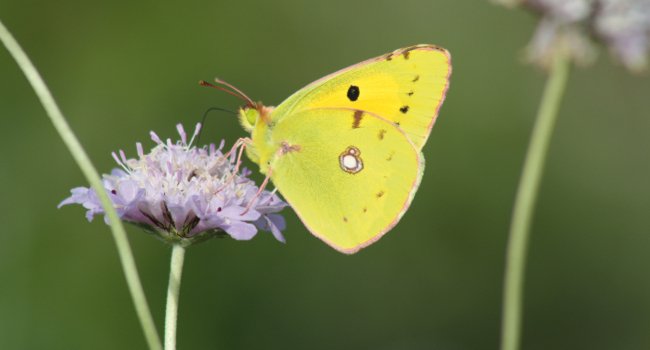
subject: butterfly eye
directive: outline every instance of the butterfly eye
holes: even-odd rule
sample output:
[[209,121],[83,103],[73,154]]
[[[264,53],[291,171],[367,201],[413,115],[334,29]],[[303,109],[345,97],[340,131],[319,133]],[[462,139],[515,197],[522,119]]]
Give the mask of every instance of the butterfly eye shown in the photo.
[[347,92],[347,96],[350,101],[355,101],[359,98],[360,92],[359,87],[357,86],[351,85],[348,90]]

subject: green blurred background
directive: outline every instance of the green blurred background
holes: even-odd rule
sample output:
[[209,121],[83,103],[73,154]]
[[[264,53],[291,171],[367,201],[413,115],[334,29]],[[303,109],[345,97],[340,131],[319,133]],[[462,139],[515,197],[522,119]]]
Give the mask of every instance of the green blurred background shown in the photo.
[[[521,50],[534,31],[535,17],[520,11],[510,11],[483,1],[243,1],[86,1],[1,0],[0,16],[34,61],[99,171],[107,172],[115,166],[109,152],[121,148],[134,156],[136,140],[149,145],[148,130],[155,130],[163,137],[175,136],[175,124],[182,121],[189,130],[209,106],[236,108],[240,102],[225,94],[197,86],[198,79],[225,78],[256,99],[275,105],[306,83],[345,66],[414,43],[433,43],[451,50],[454,66],[450,92],[426,148],[427,170],[414,203],[399,225],[381,241],[353,256],[342,255],[309,234],[290,210],[285,211],[289,226],[284,246],[264,232],[250,242],[216,239],[188,250],[180,301],[178,341],[179,349],[494,349],[498,347],[503,264],[510,212],[525,149],[545,78],[544,73],[521,63]],[[535,217],[527,278],[523,349],[646,349],[650,347],[650,137],[650,79],[646,76],[632,76],[602,53],[594,67],[573,70],[554,136]],[[87,184],[22,75],[3,47],[0,60],[0,349],[141,349],[146,345],[126,287],[111,234],[100,218],[88,224],[80,206],[55,209],[72,187]],[[170,249],[132,226],[128,233],[153,314],[162,332]],[[223,113],[209,120],[205,135],[218,142],[222,137],[231,142],[244,134],[235,118]]]

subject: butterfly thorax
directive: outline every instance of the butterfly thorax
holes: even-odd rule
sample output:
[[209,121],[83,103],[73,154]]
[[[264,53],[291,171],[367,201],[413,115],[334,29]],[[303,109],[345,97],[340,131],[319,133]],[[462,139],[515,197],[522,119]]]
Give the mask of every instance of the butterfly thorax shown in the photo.
[[270,139],[271,116],[275,107],[267,106],[259,103],[254,107],[245,107],[240,109],[239,114],[239,119],[240,123],[245,130],[251,133],[252,143],[247,146],[246,151],[248,157],[254,162],[258,164],[262,173],[266,174],[270,160],[274,153],[275,147]]

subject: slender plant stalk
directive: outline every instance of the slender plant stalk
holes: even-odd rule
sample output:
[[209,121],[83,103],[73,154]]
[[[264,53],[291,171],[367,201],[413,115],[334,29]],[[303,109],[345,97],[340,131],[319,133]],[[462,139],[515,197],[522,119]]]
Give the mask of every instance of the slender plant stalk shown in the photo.
[[531,222],[547,152],[562,96],[568,79],[569,61],[563,50],[559,49],[553,59],[550,75],[546,84],[535,124],[532,132],[514,205],[508,243],[504,285],[502,318],[501,350],[517,350],[520,345],[524,279],[528,240]]
[[149,348],[157,350],[162,348],[160,339],[156,330],[137,271],[134,258],[123,226],[103,186],[99,175],[76,137],[67,122],[42,78],[26,54],[2,22],[0,20],[0,39],[23,72],[30,83],[57,131],[68,148],[87,180],[98,196],[109,219],[111,231],[112,231],[128,286]]
[[179,295],[185,251],[185,249],[181,245],[175,244],[172,249],[169,281],[167,295],[165,327],[165,350],[176,350],[176,338],[177,322]]

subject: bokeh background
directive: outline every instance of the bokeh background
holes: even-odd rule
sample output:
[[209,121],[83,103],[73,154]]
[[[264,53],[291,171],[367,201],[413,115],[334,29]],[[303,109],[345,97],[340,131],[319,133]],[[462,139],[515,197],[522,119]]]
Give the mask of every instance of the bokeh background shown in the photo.
[[[181,292],[178,337],[179,349],[494,349],[498,347],[504,253],[512,203],[527,142],[545,79],[543,72],[521,63],[521,51],[534,31],[536,19],[526,12],[508,10],[483,1],[245,1],[85,1],[1,0],[0,16],[34,61],[99,171],[107,172],[115,166],[109,152],[121,148],[134,156],[136,140],[150,146],[148,130],[155,130],[163,137],[175,136],[175,123],[182,122],[190,129],[208,107],[236,108],[239,102],[228,95],[197,86],[198,79],[224,78],[266,104],[277,104],[303,85],[347,65],[415,43],[433,43],[451,50],[454,67],[450,93],[424,152],[428,167],[414,203],[399,225],[379,242],[353,256],[342,255],[309,234],[290,209],[285,211],[289,226],[285,246],[264,232],[248,243],[219,238],[188,249]],[[526,286],[523,349],[645,349],[650,347],[650,104],[649,76],[632,76],[602,53],[593,67],[573,70],[552,143],[533,228]],[[0,63],[0,349],[142,349],[146,345],[128,293],[111,234],[100,218],[88,224],[81,206],[56,208],[72,187],[87,184],[18,68],[2,47]],[[152,312],[161,333],[170,249],[132,226],[129,235]],[[213,115],[206,125],[205,138],[232,141],[244,134],[233,116]]]

